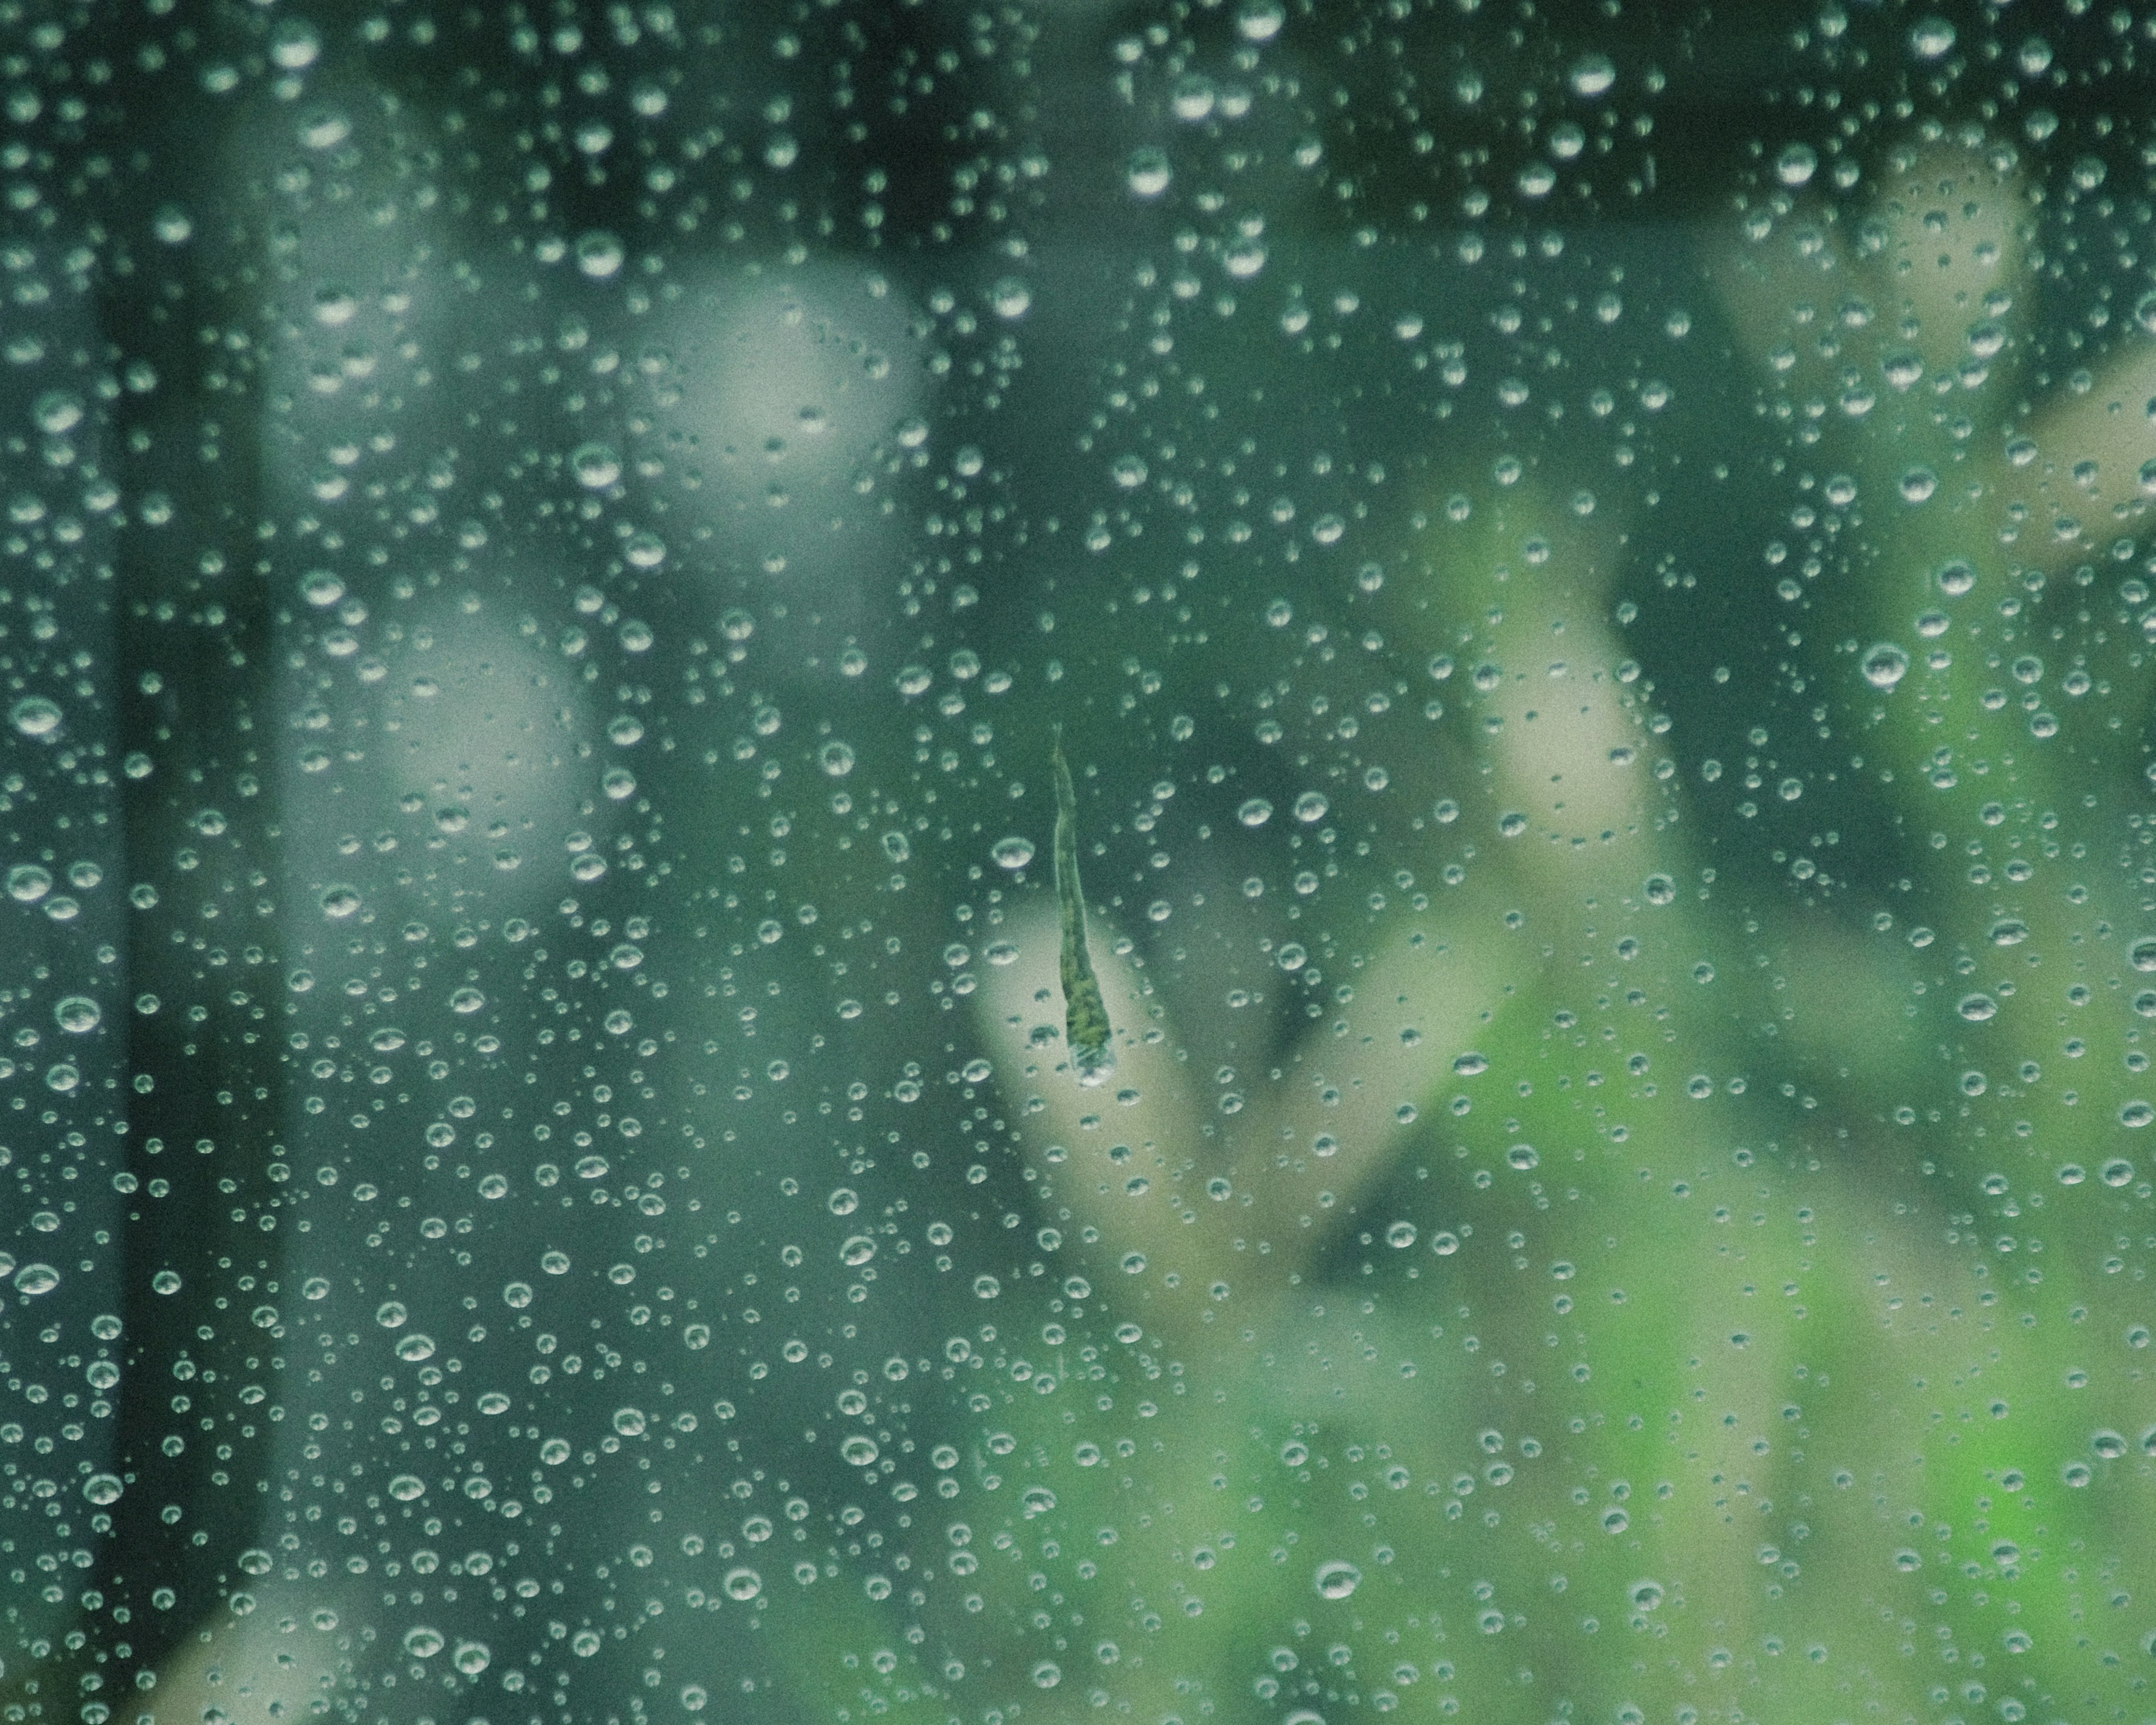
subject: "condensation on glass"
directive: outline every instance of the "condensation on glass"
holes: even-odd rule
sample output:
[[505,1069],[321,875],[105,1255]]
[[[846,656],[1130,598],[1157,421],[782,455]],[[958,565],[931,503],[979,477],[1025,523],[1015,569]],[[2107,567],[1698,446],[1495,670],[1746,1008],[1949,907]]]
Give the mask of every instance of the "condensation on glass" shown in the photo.
[[132,4],[5,3],[0,267],[0,1706],[9,1721],[1064,1720],[1820,1720],[2138,1718],[2156,1640],[2149,1294],[2156,882],[2149,714],[2156,621],[2156,162],[2145,8],[1337,4]]

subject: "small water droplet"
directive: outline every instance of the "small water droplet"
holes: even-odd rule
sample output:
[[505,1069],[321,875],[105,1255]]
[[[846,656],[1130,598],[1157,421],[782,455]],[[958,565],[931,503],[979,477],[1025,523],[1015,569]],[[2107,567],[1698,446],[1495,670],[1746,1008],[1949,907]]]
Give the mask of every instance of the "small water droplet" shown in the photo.
[[624,251],[617,236],[603,230],[592,230],[579,237],[574,249],[577,267],[582,274],[593,280],[606,280],[619,272],[624,260]]
[[1912,51],[1920,59],[1933,60],[1942,58],[1952,50],[1957,39],[1957,33],[1953,25],[1944,18],[1935,15],[1928,15],[1911,28],[1907,40]]
[[1362,1572],[1353,1563],[1342,1560],[1332,1560],[1319,1565],[1315,1573],[1314,1584],[1317,1592],[1329,1600],[1343,1600],[1353,1594],[1362,1579]]
[[10,710],[10,719],[16,730],[23,736],[41,738],[53,735],[62,726],[63,712],[55,702],[44,696],[32,696],[18,700]]
[[1127,169],[1127,182],[1132,196],[1149,199],[1162,195],[1172,182],[1172,167],[1167,151],[1153,146],[1137,149],[1129,159]]
[[1568,74],[1568,82],[1573,94],[1586,100],[1605,95],[1614,85],[1616,75],[1614,64],[1606,55],[1591,53],[1574,61]]
[[579,484],[591,490],[603,490],[614,484],[620,478],[622,468],[619,458],[613,449],[603,443],[593,442],[581,445],[570,455],[571,470]]
[[1860,661],[1860,670],[1866,680],[1874,687],[1882,691],[1892,691],[1907,672],[1910,663],[1909,653],[1897,644],[1891,642],[1881,642],[1874,645],[1865,653]]
[[1809,144],[1793,142],[1785,147],[1776,159],[1775,175],[1783,185],[1794,188],[1806,185],[1815,175],[1818,163],[1817,153]]

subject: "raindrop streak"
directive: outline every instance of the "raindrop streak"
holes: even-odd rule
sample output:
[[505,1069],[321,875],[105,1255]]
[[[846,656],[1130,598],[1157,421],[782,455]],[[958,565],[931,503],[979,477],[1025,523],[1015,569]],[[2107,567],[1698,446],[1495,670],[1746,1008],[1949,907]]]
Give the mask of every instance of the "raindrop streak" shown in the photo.
[[1111,1030],[1100,987],[1093,973],[1086,947],[1085,912],[1077,864],[1075,793],[1061,744],[1060,725],[1055,729],[1052,759],[1057,805],[1054,843],[1054,865],[1061,925],[1060,977],[1066,1003],[1066,1040],[1070,1064],[1081,1084],[1090,1087],[1102,1084],[1114,1067]]

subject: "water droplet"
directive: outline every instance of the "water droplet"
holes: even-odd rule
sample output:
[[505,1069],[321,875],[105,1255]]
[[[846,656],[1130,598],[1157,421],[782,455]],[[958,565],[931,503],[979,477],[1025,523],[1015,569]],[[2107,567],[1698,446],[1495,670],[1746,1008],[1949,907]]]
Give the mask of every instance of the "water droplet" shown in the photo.
[[1913,504],[1927,501],[1934,493],[1938,482],[1937,475],[1931,468],[1919,465],[1907,470],[1902,476],[1899,482],[1899,490],[1905,501]]
[[2118,1188],[2128,1184],[2134,1177],[2134,1167],[2131,1162],[2124,1158],[2114,1158],[2106,1162],[2099,1170],[2099,1178],[2108,1186]]
[[1911,50],[1920,59],[1931,61],[1940,59],[1951,51],[1957,39],[1957,33],[1953,25],[1947,20],[1936,15],[1928,15],[1911,28],[1908,38]]
[[390,1480],[387,1488],[391,1497],[399,1502],[413,1502],[424,1495],[426,1488],[424,1481],[415,1476],[407,1474],[397,1476]]
[[65,997],[58,1003],[54,1009],[55,1020],[63,1030],[74,1034],[85,1034],[95,1029],[101,1020],[101,1010],[95,1001],[86,997],[78,995]]
[[2118,1117],[2121,1125],[2132,1129],[2137,1129],[2145,1127],[2156,1118],[2156,1111],[2146,1101],[2134,1100],[2123,1104],[2119,1110]]
[[403,1645],[406,1653],[415,1658],[429,1658],[439,1651],[445,1644],[445,1639],[439,1631],[429,1626],[422,1625],[413,1628],[403,1637]]
[[318,901],[324,914],[335,920],[348,919],[361,909],[362,901],[360,894],[350,885],[335,884],[323,889]]
[[1255,828],[1263,825],[1270,817],[1273,812],[1273,805],[1264,798],[1252,798],[1243,803],[1237,810],[1237,818],[1246,828]]
[[1362,1572],[1353,1563],[1342,1560],[1332,1560],[1319,1565],[1315,1572],[1314,1583],[1317,1592],[1329,1600],[1343,1600],[1353,1594],[1362,1579]]
[[1042,1661],[1032,1667],[1031,1678],[1035,1686],[1044,1690],[1055,1687],[1060,1681],[1061,1673],[1059,1666],[1054,1661]]
[[49,698],[34,696],[24,697],[15,703],[10,711],[11,721],[20,734],[32,737],[45,737],[56,732],[62,723],[63,715],[58,705]]
[[865,1467],[872,1465],[878,1458],[880,1452],[875,1440],[861,1435],[857,1434],[846,1439],[841,1445],[840,1451],[843,1459],[851,1466]]
[[1810,145],[1800,142],[1793,142],[1785,147],[1775,162],[1776,177],[1785,186],[1795,188],[1807,184],[1815,174],[1818,163],[1817,153]]
[[1944,563],[1937,572],[1937,580],[1942,590],[1952,598],[1966,594],[1973,588],[1975,580],[1975,570],[1966,560],[1957,558]]
[[1489,1063],[1486,1056],[1479,1052],[1471,1050],[1457,1055],[1452,1064],[1452,1070],[1457,1075],[1464,1076],[1479,1076],[1488,1070]]
[[1385,1238],[1388,1245],[1395,1249],[1404,1249],[1413,1246],[1417,1238],[1417,1231],[1414,1223],[1399,1219],[1387,1229]]
[[485,1671],[490,1662],[490,1651],[485,1644],[474,1641],[459,1643],[453,1655],[453,1661],[457,1669],[466,1676],[476,1676]]
[[1882,691],[1892,691],[1908,671],[1911,658],[1906,650],[1892,642],[1882,642],[1874,645],[1865,653],[1860,661],[1860,670],[1866,680],[1874,687]]
[[33,1262],[21,1266],[14,1274],[12,1286],[21,1294],[34,1296],[50,1292],[60,1284],[60,1273],[53,1266],[40,1262]]
[[1328,799],[1322,794],[1314,790],[1299,795],[1293,806],[1293,812],[1296,819],[1306,824],[1313,824],[1323,818],[1329,808]]
[[105,1506],[117,1501],[125,1491],[124,1483],[119,1476],[109,1472],[100,1472],[92,1475],[83,1485],[83,1494],[93,1505]]
[[476,988],[465,987],[456,990],[450,995],[449,1004],[453,1010],[460,1014],[471,1014],[481,1010],[486,1004],[485,996]]
[[1963,998],[1957,1009],[1960,1017],[1972,1023],[1987,1022],[1998,1010],[1996,1000],[1989,994],[1974,993]]
[[617,236],[603,230],[593,230],[579,237],[574,249],[577,267],[586,277],[601,280],[616,275],[624,261],[624,251]]
[[570,456],[571,469],[578,483],[589,489],[602,490],[613,485],[620,477],[622,470],[620,459],[613,449],[603,443],[594,442],[581,445]]
[[2018,918],[2005,918],[1994,922],[1989,932],[1990,939],[1994,945],[2004,947],[2019,944],[2027,937],[2029,932],[2026,922]]
[[1030,289],[1024,280],[1013,275],[997,280],[990,291],[990,303],[997,315],[1006,319],[1018,319],[1029,310],[1031,301]]
[[1568,81],[1573,94],[1586,100],[1605,95],[1614,85],[1616,75],[1614,64],[1606,55],[1591,53],[1574,61],[1568,74]]
[[1238,11],[1236,23],[1238,32],[1247,42],[1260,43],[1269,41],[1277,35],[1285,21],[1285,8],[1279,0],[1246,0]]
[[1626,1590],[1628,1599],[1635,1609],[1646,1613],[1658,1609],[1664,1600],[1665,1590],[1661,1584],[1651,1579],[1642,1579],[1631,1583]]
[[1172,179],[1171,162],[1166,151],[1156,146],[1144,146],[1132,152],[1127,167],[1127,183],[1133,196],[1147,199],[1159,196],[1168,189]]
[[642,1435],[646,1429],[647,1422],[644,1412],[633,1406],[624,1406],[613,1411],[611,1420],[613,1430],[621,1436],[632,1438]]

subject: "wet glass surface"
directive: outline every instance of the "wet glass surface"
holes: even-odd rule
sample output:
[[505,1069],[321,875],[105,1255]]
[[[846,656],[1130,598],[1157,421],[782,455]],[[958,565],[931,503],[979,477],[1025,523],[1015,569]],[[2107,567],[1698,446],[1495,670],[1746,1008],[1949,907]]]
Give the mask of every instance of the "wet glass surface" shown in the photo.
[[1058,1720],[1922,1721],[2138,1719],[2156,1655],[2147,1021],[2156,1017],[2151,734],[2156,326],[2145,11],[1455,4],[5,4],[0,362],[0,1707],[8,1722]]

